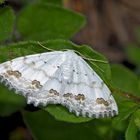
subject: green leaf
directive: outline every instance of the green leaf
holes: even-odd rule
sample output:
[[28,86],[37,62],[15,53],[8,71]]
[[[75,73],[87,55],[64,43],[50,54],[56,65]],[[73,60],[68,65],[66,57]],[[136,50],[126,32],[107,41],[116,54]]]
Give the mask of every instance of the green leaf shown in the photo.
[[24,97],[23,97],[19,95],[14,94],[12,91],[8,91],[8,89],[1,84],[0,85],[0,92],[1,90],[0,95],[0,116],[6,116],[10,115],[15,112],[25,107],[26,104],[25,101]]
[[40,2],[44,2],[45,3],[57,5],[61,6],[62,4],[62,0],[39,0]]
[[136,133],[137,135],[138,130],[135,124],[133,116],[132,116],[127,129],[125,133],[125,136],[126,140],[137,140]]
[[135,70],[135,72],[139,78],[140,76],[140,62],[139,64],[140,60],[140,48],[134,44],[130,43],[126,46],[128,47],[125,47],[125,52],[127,56],[127,59],[132,63],[136,65]]
[[140,109],[138,109],[134,114],[134,121],[140,132]]
[[[47,50],[40,46],[37,42],[33,41],[30,41],[26,42],[21,42],[16,44],[10,45],[6,47],[2,47],[0,48],[0,52],[2,52],[0,55],[0,62],[3,62],[21,56],[29,55],[30,54],[42,53],[46,51],[48,51]],[[77,45],[72,43],[72,42],[64,40],[51,40],[43,43],[41,44],[49,48],[55,50],[71,49],[80,52],[84,57],[101,60],[102,61],[106,61],[106,58],[102,55],[93,50],[89,47],[84,45]],[[62,109],[63,108],[58,109],[58,106],[51,106],[53,107],[47,109],[55,118],[65,121],[78,122],[87,121],[89,120],[87,118],[83,118],[85,119],[79,117],[79,120],[70,113],[66,112],[66,110]],[[97,68],[92,64],[87,61],[96,72],[100,75],[103,80],[104,78],[106,82],[107,81],[110,79],[110,68],[109,64],[106,64],[97,62],[94,64],[96,64],[104,71],[103,73]],[[62,114],[66,114],[61,119]],[[58,112],[58,110],[61,110],[61,112]],[[69,117],[67,116],[70,115]],[[70,119],[67,119],[68,118]]]
[[[125,67],[121,65],[115,64],[116,65],[111,65],[112,75],[112,86],[125,92],[127,92],[137,96],[139,96],[139,88],[138,79],[135,74]],[[131,101],[126,98],[119,95],[116,89],[116,92],[114,92],[114,95],[116,99],[118,106],[119,110],[119,114],[113,121],[113,125],[116,129],[123,130],[125,129],[126,125],[126,121],[138,108],[140,106],[132,101]]]
[[137,76],[131,71],[127,68],[121,65],[119,65],[115,64],[117,65],[113,65],[111,66],[112,74],[112,85],[117,88],[121,89],[121,90],[129,93],[133,93],[132,94],[140,97],[139,84],[139,82]]
[[118,109],[119,107],[119,112],[118,116],[116,116],[112,122],[113,127],[118,130],[120,131],[124,131],[126,128],[128,124],[127,122],[126,122],[128,118],[130,118],[133,113],[139,108],[139,104],[138,106],[137,104],[126,100],[121,98],[118,98],[116,95],[115,98],[117,99]]
[[126,48],[125,46],[125,50],[126,54],[127,55],[129,60],[135,64],[140,65],[139,61],[140,63],[140,48],[138,47],[134,44],[129,43],[127,46]]
[[0,4],[4,2],[6,0],[0,0]]
[[0,41],[4,41],[6,39],[10,38],[12,34],[14,23],[15,17],[13,12],[11,8],[9,7],[5,7],[7,8],[0,8]]
[[59,105],[55,106],[57,105],[53,106],[55,105],[50,105],[47,107],[43,109],[46,110],[51,114],[51,115],[55,117],[55,119],[62,121],[76,123],[86,122],[92,120],[92,118],[78,117],[74,114],[70,113],[69,112],[67,109]]
[[[121,108],[124,107],[123,109],[122,108],[120,112],[119,110],[120,114],[118,117],[115,118],[118,118],[118,122],[120,122],[124,120],[128,119],[128,117],[136,111],[139,107],[139,105],[135,105],[134,103],[134,105],[130,102],[124,102],[122,106],[121,104]],[[125,105],[126,106],[124,106],[124,105]]]
[[[92,139],[99,140],[103,140],[102,136],[105,132],[108,126],[109,126],[108,122],[104,124],[104,122],[97,120],[84,123],[69,123],[57,121],[48,114],[47,112],[43,111],[39,110],[41,111],[31,112],[22,112],[24,120],[28,128],[31,132],[34,138],[34,139],[43,140],[59,140],[57,139],[64,140],[70,140],[74,139],[79,140],[88,140]],[[111,133],[110,127],[107,132],[108,136],[107,134],[106,138],[110,137],[109,136],[110,131]]]
[[21,11],[17,19],[17,27],[19,31],[25,40],[39,40],[41,41],[51,39],[57,39],[59,38],[64,39],[68,39],[70,38],[82,28],[85,23],[85,18],[81,15],[76,13],[69,10],[67,10],[58,6],[40,3],[40,4],[29,5]]

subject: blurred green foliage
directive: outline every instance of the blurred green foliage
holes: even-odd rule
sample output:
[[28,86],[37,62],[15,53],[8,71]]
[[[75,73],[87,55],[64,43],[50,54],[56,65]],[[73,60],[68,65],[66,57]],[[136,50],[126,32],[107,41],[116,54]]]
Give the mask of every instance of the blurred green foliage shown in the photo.
[[138,130],[133,118],[133,116],[132,116],[129,123],[128,127],[125,134],[126,140],[137,140],[136,133],[137,135]]
[[112,84],[113,86],[123,90],[124,91],[134,93],[132,94],[140,97],[139,82],[138,78],[132,71],[125,67],[121,65],[117,64],[113,65],[112,65],[111,69],[112,73],[112,79],[113,83]]
[[6,0],[0,0],[0,4],[4,2]]
[[18,18],[17,19],[17,27],[24,39],[29,40],[39,40],[41,41],[51,39],[56,39],[60,38],[65,39],[71,38],[85,23],[85,21],[84,17],[71,11],[58,6],[41,3],[37,3],[39,4],[29,5],[22,10],[19,14]]
[[[31,111],[25,111],[26,102],[24,97],[15,94],[1,84],[0,87],[0,116],[7,116],[17,111],[21,111],[26,125],[32,133],[33,139],[43,140],[50,139],[54,140],[59,139],[63,140],[68,139],[87,140],[87,139],[110,140],[140,140],[140,103],[136,102],[132,99],[119,95],[120,90],[123,94],[126,92],[130,93],[140,99],[140,63],[140,50],[138,47],[139,44],[130,43],[124,50],[129,61],[135,65],[135,73],[123,66],[118,64],[112,65],[106,64],[98,62],[91,63],[90,61],[86,60],[90,65],[101,77],[108,85],[116,89],[112,93],[116,100],[119,108],[119,115],[114,118],[97,119],[77,117],[73,114],[68,112],[66,108],[59,105],[50,105],[44,108],[40,107],[40,111],[29,112]],[[48,50],[40,46],[36,41],[42,41],[41,44],[47,48],[50,48],[55,50],[70,49],[77,50],[83,57],[107,61],[107,60],[103,55],[98,53],[86,45],[77,45],[65,39],[70,39],[82,28],[85,23],[85,18],[81,15],[72,11],[62,8],[62,0],[35,0],[29,1],[27,0],[22,2],[24,6],[20,12],[15,15],[11,7],[4,7],[0,9],[0,61],[1,63],[14,58],[31,54],[46,52]],[[136,30],[136,34],[138,41],[136,42],[140,42],[140,27]],[[13,43],[5,45],[6,40]],[[12,30],[15,29],[19,36]],[[25,41],[19,42],[19,38]]]
[[0,41],[3,41],[11,37],[14,26],[15,14],[14,16],[13,10],[9,7],[5,7],[7,8],[0,8]]

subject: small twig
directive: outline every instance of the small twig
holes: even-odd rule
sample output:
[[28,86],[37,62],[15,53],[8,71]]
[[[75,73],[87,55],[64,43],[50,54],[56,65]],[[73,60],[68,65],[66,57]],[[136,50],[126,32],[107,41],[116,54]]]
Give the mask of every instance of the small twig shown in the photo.
[[135,102],[140,104],[140,98],[131,94],[131,93],[126,92],[119,89],[118,89],[111,87],[110,88],[111,90],[114,94],[114,92],[119,94],[119,95],[127,98]]

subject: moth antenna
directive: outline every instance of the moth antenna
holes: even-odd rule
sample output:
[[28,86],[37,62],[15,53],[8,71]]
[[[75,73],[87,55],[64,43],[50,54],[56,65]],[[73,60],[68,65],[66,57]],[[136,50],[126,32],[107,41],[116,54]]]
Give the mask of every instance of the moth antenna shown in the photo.
[[95,59],[84,57],[83,58],[83,59],[95,62],[100,62],[101,63],[108,64],[108,62],[106,61]]
[[57,51],[52,49],[45,47],[47,46],[42,45],[39,41],[37,42],[38,44],[39,45],[43,48],[50,51]]
[[107,64],[109,63],[106,61],[100,60],[89,58],[88,58],[84,56],[79,52],[75,50],[74,51],[80,55],[83,59],[87,60],[96,67],[102,72],[104,72],[104,70],[102,70],[99,66],[94,63],[95,62],[99,62]]
[[106,61],[96,59],[88,58],[84,56],[79,52],[75,50],[74,51],[80,55],[83,59],[95,62],[99,62],[107,64],[109,63]]

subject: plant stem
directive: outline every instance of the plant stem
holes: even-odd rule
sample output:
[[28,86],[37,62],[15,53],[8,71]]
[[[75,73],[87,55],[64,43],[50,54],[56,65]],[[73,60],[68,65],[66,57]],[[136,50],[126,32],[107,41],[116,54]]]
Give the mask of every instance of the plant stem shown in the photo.
[[140,104],[140,98],[131,94],[131,93],[126,92],[116,88],[110,87],[110,88],[113,93],[117,93],[121,96],[125,97],[135,102]]

